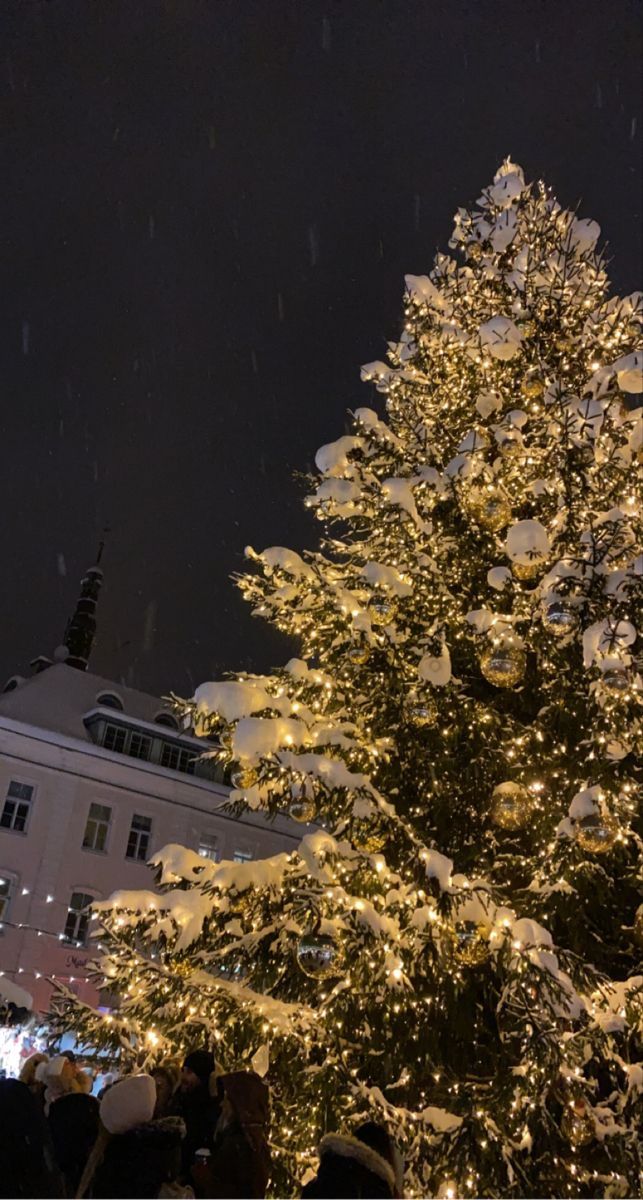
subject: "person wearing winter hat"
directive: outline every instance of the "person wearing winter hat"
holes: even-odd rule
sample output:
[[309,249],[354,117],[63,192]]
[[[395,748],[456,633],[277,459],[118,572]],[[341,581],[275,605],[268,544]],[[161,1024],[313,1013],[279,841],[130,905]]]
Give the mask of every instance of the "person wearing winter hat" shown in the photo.
[[57,1170],[48,1129],[41,1107],[26,1084],[16,1079],[2,1079],[0,1083],[0,1197],[7,1198],[60,1197],[64,1195],[62,1180]]
[[56,1161],[64,1180],[66,1196],[75,1196],[83,1172],[99,1132],[99,1104],[96,1098],[89,1094],[72,1091],[60,1097],[50,1105],[47,1119],[53,1144]]
[[19,1077],[20,1081],[24,1082],[42,1109],[44,1106],[44,1097],[45,1083],[43,1077],[43,1071],[49,1060],[45,1053],[36,1052],[25,1061],[21,1069]]
[[220,1101],[215,1087],[210,1088],[210,1082],[215,1076],[215,1057],[209,1050],[194,1050],[187,1055],[183,1063],[179,1087],[174,1096],[171,1111],[183,1119],[186,1129],[186,1135],[182,1147],[182,1177],[185,1183],[191,1183],[191,1171],[197,1151],[203,1148],[211,1151],[215,1128],[220,1114]]
[[322,1138],[319,1148],[319,1165],[317,1175],[302,1190],[302,1200],[349,1200],[356,1197],[374,1200],[394,1200],[402,1197],[403,1179],[403,1163],[397,1146],[386,1129],[375,1122],[366,1122],[357,1128],[352,1136],[329,1134]]
[[80,1198],[90,1192],[91,1197],[111,1199],[149,1197],[192,1197],[192,1189],[181,1188],[178,1181],[181,1142],[185,1132],[185,1125],[178,1117],[168,1117],[158,1120],[153,1119],[156,1097],[155,1082],[149,1074],[125,1077],[111,1086],[100,1102],[101,1131],[91,1154],[77,1193]]
[[51,1104],[63,1096],[73,1092],[91,1093],[92,1079],[71,1063],[66,1055],[59,1055],[50,1059],[42,1070],[42,1078],[45,1084],[45,1113],[48,1114]]
[[268,1143],[269,1119],[269,1088],[255,1072],[240,1071],[220,1076],[217,1080],[217,1091],[222,1098],[221,1111],[208,1164],[197,1164],[192,1171],[197,1196],[209,1199],[226,1197],[231,1200],[263,1198],[270,1178],[271,1158]]
[[172,1112],[173,1099],[180,1082],[180,1070],[171,1062],[164,1062],[157,1065],[151,1072],[153,1078],[155,1082],[157,1097],[154,1116],[158,1118],[168,1115]]

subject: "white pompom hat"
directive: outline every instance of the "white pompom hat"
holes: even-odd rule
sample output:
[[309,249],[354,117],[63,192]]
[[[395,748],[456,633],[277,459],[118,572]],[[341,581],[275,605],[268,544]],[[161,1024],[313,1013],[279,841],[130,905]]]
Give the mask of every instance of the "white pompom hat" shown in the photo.
[[153,1078],[147,1074],[129,1076],[119,1081],[109,1088],[100,1102],[100,1118],[105,1129],[112,1134],[121,1134],[152,1119],[156,1102],[156,1088]]

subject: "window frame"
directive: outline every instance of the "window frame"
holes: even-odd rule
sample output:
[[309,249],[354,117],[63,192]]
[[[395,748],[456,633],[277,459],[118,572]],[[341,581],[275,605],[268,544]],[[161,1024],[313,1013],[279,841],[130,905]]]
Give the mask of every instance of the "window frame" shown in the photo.
[[[146,864],[148,860],[151,850],[152,835],[154,822],[152,817],[142,813],[133,812],[131,817],[125,852],[125,858],[130,862]],[[133,824],[137,820],[145,821],[149,822],[149,829],[145,830],[135,829]],[[141,837],[147,837],[147,844],[143,856],[139,853],[141,841]],[[136,853],[132,854],[129,853],[130,842],[133,837],[136,839]]]
[[254,850],[246,843],[245,845],[237,846],[233,851],[232,860],[237,863],[246,863],[254,860]]
[[[197,849],[198,856],[206,860],[213,862],[219,862],[221,850],[219,836],[214,833],[210,833],[204,831],[200,833]],[[201,852],[209,847],[215,854]]]
[[8,887],[7,895],[4,898],[0,892],[0,903],[5,899],[5,904],[0,910],[0,937],[4,931],[4,923],[9,920],[12,904],[15,896],[18,890],[19,878],[14,871],[0,868],[0,880],[6,880]]
[[[31,781],[10,776],[7,785],[1,812],[0,813],[0,831],[24,836],[28,835],[33,810],[37,792],[37,785]],[[31,794],[28,800],[10,796],[10,789],[13,784],[30,788]],[[24,828],[16,829],[14,824],[18,806],[26,803],[27,809]],[[7,804],[11,802],[14,806],[14,811],[11,818],[11,824],[2,823]]]
[[[87,948],[89,933],[90,914],[86,911],[97,898],[97,892],[82,890],[82,884],[72,888],[65,918],[65,922],[62,934],[62,944],[83,948]],[[76,923],[76,934],[83,928],[83,938],[73,937],[67,933],[67,926],[71,912],[75,913]],[[75,909],[72,904],[74,896],[83,896],[87,901],[83,907]],[[84,920],[84,928],[82,923]]]
[[[112,825],[113,806],[98,800],[90,800],[85,821],[84,831],[81,843],[81,849],[87,852],[106,856],[109,852],[110,833]],[[91,813],[92,807],[97,807],[108,810],[109,817],[106,823],[105,843],[103,847],[98,847],[94,844],[90,845],[85,844],[89,822],[93,820],[96,830],[105,823],[104,818],[98,817],[92,817]]]

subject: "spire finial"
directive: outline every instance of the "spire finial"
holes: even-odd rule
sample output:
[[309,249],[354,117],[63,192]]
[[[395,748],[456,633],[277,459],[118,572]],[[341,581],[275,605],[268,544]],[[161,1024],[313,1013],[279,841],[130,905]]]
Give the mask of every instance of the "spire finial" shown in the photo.
[[81,589],[74,613],[68,623],[63,640],[63,644],[67,650],[66,665],[81,670],[87,670],[89,659],[94,643],[96,631],[96,610],[98,598],[103,579],[103,572],[99,565],[102,558],[106,535],[110,532],[109,527],[105,527],[99,546],[95,565],[87,570],[81,581]]

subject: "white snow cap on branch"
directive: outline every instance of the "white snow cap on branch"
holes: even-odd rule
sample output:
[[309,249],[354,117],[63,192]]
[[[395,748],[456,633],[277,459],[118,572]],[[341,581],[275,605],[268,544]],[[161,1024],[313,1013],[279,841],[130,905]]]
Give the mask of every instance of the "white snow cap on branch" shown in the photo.
[[282,570],[292,575],[313,578],[315,573],[296,552],[284,547],[270,547],[258,554],[251,546],[247,546],[245,552],[246,557],[263,562],[270,573],[276,569]]
[[519,198],[525,186],[524,174],[522,168],[507,158],[502,164],[494,176],[493,184],[486,188],[477,202],[480,207],[488,207],[490,203],[499,208],[508,208]]
[[371,585],[391,592],[399,597],[408,597],[412,592],[412,585],[404,580],[396,568],[384,564],[373,562],[367,562],[362,570],[362,575]]
[[495,358],[502,360],[510,360],[520,352],[522,341],[522,334],[513,321],[506,316],[498,315],[492,317],[480,327],[479,333],[482,346]]
[[451,308],[439,290],[427,276],[418,276],[408,273],[405,277],[405,282],[409,295],[414,301],[425,304],[442,312],[450,312]]
[[476,408],[481,417],[485,418],[502,407],[502,400],[498,392],[494,391],[485,391],[478,394],[476,401]]
[[613,364],[613,368],[616,372],[618,385],[621,390],[630,394],[640,394],[643,390],[643,351],[635,351],[619,359]]
[[583,789],[575,794],[569,806],[568,812],[571,820],[578,821],[584,817],[592,815],[600,811],[600,804],[603,794],[602,788],[598,785],[594,785]]
[[335,441],[324,445],[319,448],[315,456],[315,462],[319,471],[323,474],[335,476],[341,476],[351,464],[349,458],[350,452],[363,446],[363,439],[358,436],[344,435]]
[[420,858],[424,864],[427,878],[435,878],[438,882],[439,886],[442,891],[450,891],[452,886],[453,861],[436,850],[432,849],[423,849],[420,853]]
[[523,520],[512,525],[507,532],[505,546],[507,555],[511,560],[521,564],[530,564],[536,561],[544,561],[548,556],[551,548],[549,536],[543,525],[538,520]]
[[627,647],[633,644],[636,638],[636,629],[630,622],[622,620],[617,622],[608,618],[591,625],[584,630],[583,637],[584,666],[590,668],[602,656],[623,656],[624,661],[630,662]]
[[571,243],[580,253],[593,249],[600,235],[601,231],[600,225],[594,220],[590,219],[581,219],[575,218],[570,228],[570,235]]
[[444,687],[450,682],[452,675],[451,661],[448,646],[444,644],[439,655],[424,655],[418,666],[418,673],[423,680],[435,687]]
[[512,577],[509,568],[502,566],[489,569],[487,576],[487,581],[490,586],[497,590],[502,591]]
[[219,714],[228,723],[240,718],[273,706],[274,702],[263,686],[253,679],[245,681],[212,681],[201,684],[196,690],[193,698],[199,714],[208,715],[212,713]]

